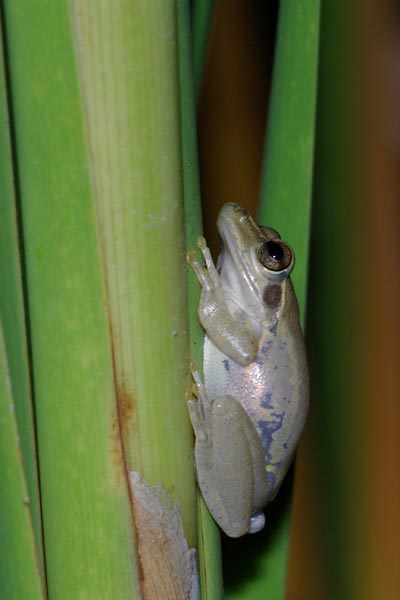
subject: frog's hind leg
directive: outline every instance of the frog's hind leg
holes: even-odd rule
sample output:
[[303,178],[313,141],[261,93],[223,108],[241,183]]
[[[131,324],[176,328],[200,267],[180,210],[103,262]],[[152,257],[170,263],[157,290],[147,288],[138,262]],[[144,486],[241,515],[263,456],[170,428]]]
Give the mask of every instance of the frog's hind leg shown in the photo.
[[262,510],[267,502],[269,488],[265,472],[265,461],[263,449],[257,432],[254,425],[249,416],[242,406],[234,397],[226,396],[216,399],[213,403],[213,446],[212,450],[214,470],[218,475],[217,488],[226,510],[229,525],[221,526],[227,534],[234,538],[247,533],[254,533],[264,528],[265,518]]
[[194,370],[193,375],[195,382],[195,395],[197,399],[188,402],[189,412],[196,438],[195,447],[196,477],[203,497],[211,513],[221,528],[229,537],[239,537],[249,532],[258,531],[264,524],[262,512],[257,509],[259,503],[264,501],[266,482],[262,448],[253,423],[241,405],[234,397],[226,396],[209,401],[198,372]]
[[[235,425],[235,409],[229,411],[229,404],[237,405],[236,399],[227,397],[212,403],[208,397],[198,372],[191,363],[190,367],[195,384],[192,391],[195,399],[188,401],[189,414],[195,434],[195,468],[197,480],[203,497],[212,515],[222,529],[231,537],[238,537],[247,533],[251,513],[252,497],[252,479],[250,466],[251,460],[251,454],[246,443],[243,451],[238,451],[238,459],[234,458],[237,445],[235,438],[235,429],[240,426],[237,420]],[[239,525],[234,521],[238,506],[235,497],[239,498],[241,521]],[[239,463],[244,461],[245,465],[243,470]],[[243,519],[243,502],[245,506],[245,515]],[[240,479],[236,484],[235,478]]]
[[253,509],[254,483],[252,455],[248,440],[243,429],[243,418],[248,419],[248,416],[236,399],[230,396],[224,396],[214,400],[212,413],[213,435],[211,454],[216,493],[219,501],[220,513],[219,518],[215,517],[221,528],[231,537],[239,537],[248,533]]
[[237,434],[240,427],[232,418],[232,410],[228,415],[230,401],[236,403],[235,398],[225,397],[212,402],[212,417],[207,423],[202,422],[203,413],[199,401],[189,401],[189,412],[196,435],[195,450],[196,477],[203,497],[214,519],[225,533],[231,537],[239,537],[248,533],[251,519],[253,482],[251,458],[251,454],[247,442],[243,443],[242,436]]

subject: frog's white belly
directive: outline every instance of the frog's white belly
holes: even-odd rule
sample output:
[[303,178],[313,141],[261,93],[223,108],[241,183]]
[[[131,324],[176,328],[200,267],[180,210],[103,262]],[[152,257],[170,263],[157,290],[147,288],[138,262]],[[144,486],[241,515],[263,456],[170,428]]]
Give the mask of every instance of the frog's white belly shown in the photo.
[[267,477],[272,489],[276,492],[289,466],[306,419],[308,407],[308,379],[304,352],[298,352],[299,348],[291,348],[290,338],[284,340],[277,336],[267,336],[261,341],[259,354],[251,364],[245,367],[239,365],[220,351],[206,335],[204,345],[204,369],[205,385],[208,397],[211,401],[218,397],[229,395],[235,397],[243,406],[251,418],[256,428],[264,449]]

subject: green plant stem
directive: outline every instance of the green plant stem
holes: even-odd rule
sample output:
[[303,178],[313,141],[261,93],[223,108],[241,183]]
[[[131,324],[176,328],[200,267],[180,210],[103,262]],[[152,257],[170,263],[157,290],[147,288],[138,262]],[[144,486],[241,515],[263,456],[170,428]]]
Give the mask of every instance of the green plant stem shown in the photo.
[[192,436],[185,401],[185,393],[189,384],[188,365],[189,346],[185,270],[179,105],[176,1],[153,0],[143,4],[139,13],[130,1],[122,0],[117,6],[94,2],[83,11],[80,1],[71,3],[77,47],[77,56],[84,99],[86,130],[92,160],[91,171],[107,285],[108,305],[112,336],[115,376],[127,468],[141,473],[148,484],[161,483],[180,504],[184,526],[190,545],[196,543],[195,490],[191,458]]
[[193,0],[192,5],[192,22],[193,40],[192,44],[193,50],[193,61],[194,77],[196,98],[198,98],[201,86],[207,48],[215,1],[216,0]]
[[300,307],[303,326],[305,313],[313,168],[316,98],[319,37],[319,18],[320,4],[319,0],[306,1],[302,0],[283,0],[280,7],[277,40],[267,132],[262,184],[260,210],[260,221],[278,229],[284,239],[288,240],[295,250],[296,264],[292,277]]
[[0,488],[0,594],[2,598],[9,600],[18,600],[25,598],[32,600],[44,600],[45,595],[42,586],[43,582],[39,568],[38,555],[31,518],[30,507],[30,501],[28,496],[24,470],[21,458],[21,451],[13,399],[2,326],[0,318],[0,454],[2,481]]
[[[312,186],[319,35],[320,1],[316,0],[310,2],[303,0],[282,0],[280,7],[277,40],[264,162],[260,209],[260,222],[274,227],[293,246],[296,256],[296,264],[292,278],[298,299],[302,324],[304,329],[305,320]],[[264,577],[258,581],[257,586],[262,586],[264,595],[278,600],[284,598],[289,529],[289,511],[284,509],[273,543],[268,546],[268,553],[262,557]],[[259,592],[254,588],[246,598],[256,598]]]
[[6,87],[3,58],[1,54],[0,93],[0,162],[1,166],[0,187],[0,301],[0,313],[3,324],[4,336],[13,391],[17,424],[25,476],[29,499],[29,508],[35,535],[37,559],[40,566],[42,579],[44,585],[43,553],[42,536],[34,429],[29,369],[21,272],[18,229],[17,224],[16,197],[12,159]]
[[14,0],[4,4],[22,214],[33,363],[35,398],[48,590],[50,598],[134,598],[138,588],[130,502],[121,455],[121,447],[117,432],[116,399],[104,279],[94,207],[79,85],[75,61],[69,2],[58,0],[31,4]]
[[[178,0],[179,66],[182,161],[183,186],[184,196],[186,245],[187,249],[193,249],[197,247],[197,238],[202,232],[201,204],[197,147],[196,112],[196,106],[194,90],[190,28],[189,8],[187,0]],[[217,600],[222,597],[222,580],[219,531],[198,492],[199,528],[199,556],[200,578],[202,598],[210,600]],[[204,333],[200,325],[197,312],[200,294],[200,289],[197,279],[192,270],[188,269],[187,283],[188,287],[189,317],[190,346],[191,356],[198,369],[202,370],[202,360]]]

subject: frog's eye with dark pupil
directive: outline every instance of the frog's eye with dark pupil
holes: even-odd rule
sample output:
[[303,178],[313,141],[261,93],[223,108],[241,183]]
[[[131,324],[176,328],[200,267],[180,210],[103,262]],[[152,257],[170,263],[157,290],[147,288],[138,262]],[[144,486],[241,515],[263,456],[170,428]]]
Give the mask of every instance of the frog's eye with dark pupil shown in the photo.
[[287,245],[279,240],[280,241],[267,241],[261,245],[258,251],[258,257],[262,265],[268,269],[274,271],[281,271],[287,268],[291,262],[292,258],[292,253]]
[[276,261],[280,261],[283,259],[284,255],[284,251],[281,245],[275,242],[271,241],[267,243],[267,250],[271,258],[272,258]]

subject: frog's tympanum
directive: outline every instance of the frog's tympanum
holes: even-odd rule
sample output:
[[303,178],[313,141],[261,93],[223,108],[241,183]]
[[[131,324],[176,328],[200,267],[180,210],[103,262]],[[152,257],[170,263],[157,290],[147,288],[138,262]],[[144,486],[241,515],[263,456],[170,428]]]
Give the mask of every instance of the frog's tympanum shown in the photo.
[[308,374],[303,336],[300,328],[298,306],[289,276],[294,266],[294,254],[290,246],[271,228],[258,226],[247,211],[230,202],[221,209],[217,224],[222,243],[222,250],[215,268],[204,238],[198,240],[205,264],[199,262],[194,252],[189,252],[188,259],[202,287],[199,309],[200,321],[206,332],[204,346],[204,386],[197,371],[193,370],[196,398],[189,401],[189,412],[195,434],[195,469],[201,493],[214,519],[228,536],[235,537],[261,530],[265,523],[263,508],[275,497],[291,462],[306,419],[309,393]]

